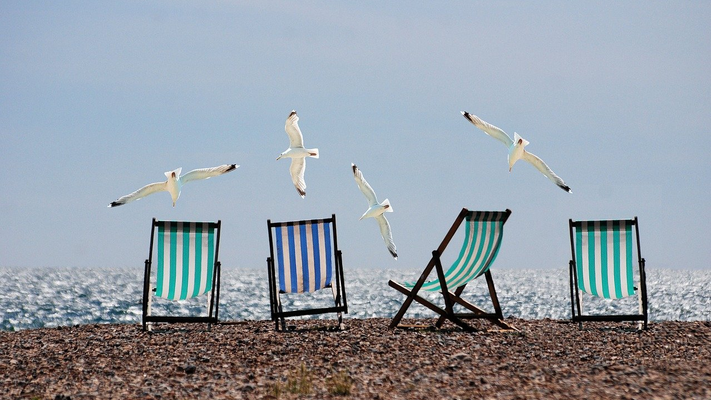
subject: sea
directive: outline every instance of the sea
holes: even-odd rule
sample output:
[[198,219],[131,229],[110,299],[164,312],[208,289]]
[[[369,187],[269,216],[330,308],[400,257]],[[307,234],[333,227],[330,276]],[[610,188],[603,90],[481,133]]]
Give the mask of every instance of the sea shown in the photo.
[[[143,268],[0,268],[0,330],[7,331],[92,324],[140,324],[142,317]],[[492,269],[495,287],[504,316],[528,319],[569,319],[572,313],[568,269]],[[704,270],[650,269],[646,272],[650,321],[711,321],[711,271]],[[388,281],[415,282],[422,271],[401,269],[353,269],[345,271],[346,292],[349,311],[343,318],[391,318],[399,309],[405,296],[388,286]],[[269,320],[270,316],[269,296],[266,269],[243,269],[235,267],[222,269],[219,305],[219,320],[224,321]],[[582,304],[587,312],[635,313],[638,309],[637,296],[619,300],[594,300],[587,296]],[[205,296],[180,302],[153,301],[154,313],[169,313],[173,315],[194,315],[205,311]],[[333,299],[329,289],[315,294],[282,296],[284,309],[323,306]],[[486,310],[493,310],[485,279],[476,279],[466,288],[463,297]],[[405,314],[405,318],[431,318],[436,314],[414,302]],[[441,304],[441,295],[426,293],[424,297]],[[334,318],[328,315],[310,318]]]

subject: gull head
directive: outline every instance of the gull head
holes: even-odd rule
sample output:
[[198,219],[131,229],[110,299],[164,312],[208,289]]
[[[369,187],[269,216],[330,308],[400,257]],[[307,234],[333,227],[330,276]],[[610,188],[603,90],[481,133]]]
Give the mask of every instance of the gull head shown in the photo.
[[529,144],[529,142],[522,138],[515,131],[514,136],[514,140],[509,150],[508,160],[509,166],[509,172],[511,172],[513,166],[523,155],[525,151],[525,146]]
[[292,156],[293,151],[294,150],[290,147],[279,155],[276,160],[279,160],[283,158]]
[[374,204],[361,216],[359,220],[366,218],[374,218],[379,216],[386,212],[394,212],[390,204],[389,199],[385,199],[384,201],[378,204]]
[[176,169],[171,171],[168,171],[164,173],[167,178],[169,181],[172,180],[174,181],[178,179],[181,173],[182,169],[182,167],[180,167]]

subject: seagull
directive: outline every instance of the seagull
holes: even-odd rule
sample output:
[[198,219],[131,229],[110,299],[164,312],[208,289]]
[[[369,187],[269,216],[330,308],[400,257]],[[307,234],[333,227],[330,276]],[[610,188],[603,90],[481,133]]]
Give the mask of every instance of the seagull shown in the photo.
[[208,179],[235,170],[240,165],[232,164],[226,164],[217,167],[192,170],[184,175],[181,175],[182,167],[171,171],[165,172],[167,179],[165,182],[158,182],[147,185],[110,203],[107,207],[115,207],[120,206],[158,192],[165,191],[169,192],[172,198],[173,208],[180,195],[183,184],[195,180]]
[[511,172],[513,165],[520,159],[527,161],[535,167],[549,179],[559,187],[567,192],[572,193],[570,187],[558,176],[551,170],[545,162],[535,155],[525,150],[525,146],[530,143],[521,137],[515,132],[513,141],[503,130],[480,119],[480,118],[465,111],[461,111],[462,115],[477,127],[490,136],[500,141],[506,145],[509,150],[508,156],[509,172]]
[[379,225],[381,234],[390,253],[397,261],[397,256],[396,247],[393,240],[391,228],[387,220],[384,215],[385,212],[394,212],[387,198],[379,204],[375,192],[364,178],[361,172],[355,164],[351,164],[355,180],[359,188],[366,198],[368,202],[369,206],[368,210],[361,216],[359,220],[370,217],[375,218]]
[[319,158],[319,151],[317,148],[313,149],[305,149],[303,146],[303,137],[298,124],[299,118],[295,110],[292,110],[287,119],[286,118],[285,129],[290,141],[290,147],[279,155],[276,160],[283,158],[291,158],[290,175],[297,191],[303,199],[306,194],[306,185],[304,177],[305,169],[305,157]]

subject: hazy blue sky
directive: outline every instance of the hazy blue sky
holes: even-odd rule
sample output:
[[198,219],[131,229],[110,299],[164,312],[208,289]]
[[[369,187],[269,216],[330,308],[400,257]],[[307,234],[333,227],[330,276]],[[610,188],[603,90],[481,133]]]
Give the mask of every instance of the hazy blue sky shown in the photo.
[[[148,252],[151,218],[185,220],[223,220],[221,259],[225,267],[264,268],[268,250],[266,221],[337,216],[339,240],[346,268],[422,268],[461,208],[485,210],[512,209],[496,268],[566,268],[570,256],[567,219],[606,219],[639,217],[643,254],[650,268],[709,268],[711,257],[711,170],[709,136],[711,109],[711,2],[535,2],[127,1],[1,1],[0,12],[0,266],[142,267]],[[185,171],[228,163],[241,164],[239,170],[217,178],[188,184],[174,209],[166,192],[118,208],[108,209],[107,203],[148,183],[164,180],[164,172],[181,166]],[[470,124],[459,113],[467,110],[513,135],[514,130],[531,142],[527,149],[544,159],[573,189],[572,195],[564,192],[523,161],[508,173],[505,147]],[[293,108],[298,111],[306,146],[320,148],[321,158],[307,160],[307,197],[302,201],[288,178],[289,160],[274,160],[289,145],[283,122]],[[388,254],[374,220],[357,221],[368,205],[351,176],[350,163],[357,163],[381,200],[389,197],[395,212],[388,215],[400,256],[396,262]]]

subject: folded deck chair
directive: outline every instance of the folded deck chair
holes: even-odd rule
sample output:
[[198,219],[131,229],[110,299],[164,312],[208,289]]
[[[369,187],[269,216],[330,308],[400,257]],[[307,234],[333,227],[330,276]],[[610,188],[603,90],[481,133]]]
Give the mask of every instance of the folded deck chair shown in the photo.
[[[489,270],[499,251],[503,235],[503,226],[512,211],[494,212],[470,211],[464,207],[438,248],[432,252],[432,257],[417,282],[400,284],[390,280],[389,285],[407,296],[402,306],[391,322],[390,329],[398,327],[403,316],[414,300],[440,315],[435,327],[440,327],[446,319],[468,331],[474,330],[472,326],[465,322],[466,319],[481,318],[486,319],[504,329],[515,329],[503,321],[503,317],[496,293],[492,276]],[[486,312],[463,299],[461,295],[468,283],[481,275],[485,276],[494,309],[493,313]],[[457,260],[445,272],[440,257],[460,226],[465,221],[465,237]],[[420,290],[441,292],[444,300],[444,309],[417,294]],[[455,313],[454,309],[455,305],[461,306],[469,311],[465,313]],[[436,278],[427,282],[432,269],[436,269]]]
[[[338,326],[342,329],[342,313],[348,313],[344,281],[341,251],[337,247],[336,220],[335,214],[325,219],[282,222],[267,221],[269,234],[270,254],[267,259],[271,312],[271,317],[275,324],[276,329],[286,330],[285,318],[297,316],[336,313],[338,317]],[[288,311],[284,309],[282,298],[284,294],[312,293],[325,288],[331,288],[333,299],[332,306],[313,308],[298,308],[292,305]]]
[[[191,322],[218,323],[220,275],[220,264],[218,257],[221,222],[193,222],[159,221],[154,218],[152,222],[149,257],[145,262],[143,301],[143,330],[149,329],[148,323],[167,322]],[[206,311],[198,316],[154,315],[151,310],[154,297],[174,301],[185,300],[206,294]],[[152,262],[155,254],[155,264]]]
[[[637,217],[629,220],[577,221],[569,220],[569,224],[572,258],[570,262],[570,285],[572,320],[580,323],[582,328],[582,321],[640,321],[646,330],[648,319],[645,262],[641,255],[638,222]],[[583,293],[606,299],[618,299],[636,294],[638,293],[639,312],[635,314],[613,314],[595,315],[585,314],[583,310]],[[635,242],[637,249],[639,287],[635,287],[633,257]]]

